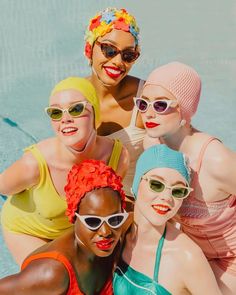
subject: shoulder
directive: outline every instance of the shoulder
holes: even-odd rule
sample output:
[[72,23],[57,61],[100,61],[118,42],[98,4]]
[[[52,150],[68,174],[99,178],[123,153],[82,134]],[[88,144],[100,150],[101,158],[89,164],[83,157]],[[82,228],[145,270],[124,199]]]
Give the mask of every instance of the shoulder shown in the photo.
[[133,97],[136,96],[139,86],[141,80],[143,80],[139,78],[134,76],[127,75],[122,81],[122,89],[125,93],[125,95],[124,94],[121,96],[133,96]]
[[[8,277],[6,281],[6,287],[10,295],[12,290],[18,290],[17,294],[43,294],[47,295],[58,294],[66,294],[69,284],[69,276],[64,266],[58,261],[52,259],[46,258],[38,259],[33,261],[23,270],[19,274]],[[17,293],[12,292],[13,295]],[[23,292],[19,291],[23,290]]]
[[207,261],[201,248],[184,233],[178,229],[172,224],[168,223],[167,232],[167,238],[172,245],[170,248],[173,250],[172,252],[174,256],[173,258],[179,265],[187,271],[195,271],[197,267],[198,268],[201,269]]

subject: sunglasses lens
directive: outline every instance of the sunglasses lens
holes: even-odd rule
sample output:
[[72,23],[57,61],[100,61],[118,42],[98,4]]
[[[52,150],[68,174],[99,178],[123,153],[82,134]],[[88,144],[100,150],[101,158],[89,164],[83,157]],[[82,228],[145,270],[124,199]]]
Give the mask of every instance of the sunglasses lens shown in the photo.
[[164,190],[165,186],[162,182],[161,182],[157,180],[151,179],[150,178],[149,185],[151,189],[152,190],[156,192],[162,192]]
[[102,43],[101,45],[101,49],[103,53],[106,58],[112,58],[118,54],[118,52],[117,48],[113,46],[108,44]]
[[88,217],[84,219],[86,220],[85,221],[88,226],[95,229],[99,227],[101,223],[101,220],[99,218],[93,217]]
[[136,101],[136,105],[138,109],[142,112],[146,111],[148,106],[147,102],[145,100],[141,99],[137,99]]
[[68,109],[70,115],[74,117],[77,117],[81,115],[85,108],[84,104],[80,103],[79,103],[75,105],[70,107],[69,110]]
[[112,227],[116,227],[120,225],[124,219],[124,216],[122,215],[118,215],[116,216],[110,217],[108,220],[109,225]]
[[129,63],[133,62],[138,58],[139,54],[137,51],[131,50],[125,50],[123,51],[122,52],[122,59],[124,62],[128,62]]
[[55,108],[48,108],[47,111],[47,113],[52,120],[60,120],[62,117],[62,110]]
[[174,198],[178,198],[179,199],[183,198],[187,196],[189,191],[188,190],[187,188],[181,187],[177,187],[172,189],[172,194]]
[[159,100],[155,102],[154,102],[153,106],[155,111],[159,113],[161,113],[167,110],[168,105],[166,101],[163,101]]

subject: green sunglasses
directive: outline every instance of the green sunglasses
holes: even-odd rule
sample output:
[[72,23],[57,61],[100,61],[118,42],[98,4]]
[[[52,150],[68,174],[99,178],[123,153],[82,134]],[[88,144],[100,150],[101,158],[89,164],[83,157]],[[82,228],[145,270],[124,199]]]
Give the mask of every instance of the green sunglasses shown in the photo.
[[141,178],[147,181],[148,181],[150,190],[153,192],[158,193],[163,191],[166,189],[170,189],[171,191],[172,197],[178,199],[183,199],[187,197],[193,190],[191,187],[187,186],[176,185],[172,186],[168,186],[163,182],[159,180],[146,176],[145,176]]
[[58,107],[54,107],[50,106],[45,108],[45,111],[50,118],[54,121],[58,121],[62,119],[64,113],[68,113],[71,117],[78,117],[84,112],[86,105],[89,102],[85,101],[81,101],[71,105],[69,108],[63,109]]

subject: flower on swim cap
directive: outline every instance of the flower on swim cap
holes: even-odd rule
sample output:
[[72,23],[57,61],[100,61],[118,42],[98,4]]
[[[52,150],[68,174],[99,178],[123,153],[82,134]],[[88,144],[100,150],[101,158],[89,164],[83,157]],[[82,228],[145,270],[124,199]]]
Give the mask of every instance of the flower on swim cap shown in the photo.
[[194,69],[189,66],[179,62],[172,62],[157,68],[150,74],[144,86],[144,88],[148,85],[154,85],[161,86],[170,92],[177,100],[180,107],[180,111],[183,119],[190,123],[191,118],[195,113],[197,109],[200,97],[201,91],[201,80],[198,74]]
[[73,165],[67,177],[67,183],[64,189],[66,194],[67,207],[66,214],[68,216],[71,223],[75,223],[75,213],[78,209],[81,200],[87,193],[99,188],[103,188],[107,187],[113,190],[118,192],[121,199],[121,204],[122,208],[125,208],[125,194],[122,188],[123,186],[121,181],[121,177],[117,175],[113,169],[105,164],[103,161],[90,159],[91,160],[84,160],[82,163]]
[[96,91],[93,85],[87,79],[78,77],[69,77],[65,79],[56,84],[52,91],[50,96],[54,95],[57,92],[72,89],[79,91],[92,106],[94,110],[95,124],[96,129],[99,125],[100,121],[100,107],[99,100],[97,96]]
[[183,153],[171,149],[163,144],[159,144],[151,147],[144,151],[140,156],[136,164],[136,168],[132,187],[132,191],[135,198],[137,198],[138,188],[139,188],[139,184],[143,175],[149,171],[156,168],[170,168],[175,170],[179,172],[185,179],[188,184],[190,183],[190,169],[187,164],[186,159]]
[[106,8],[106,9],[98,13],[95,17],[91,19],[88,27],[85,34],[85,55],[90,59],[92,54],[92,50],[94,43],[98,37],[101,37],[110,32],[114,29],[121,30],[126,32],[130,32],[133,36],[135,40],[135,43],[138,47],[139,41],[139,29],[136,22],[135,18],[124,9],[110,8]]

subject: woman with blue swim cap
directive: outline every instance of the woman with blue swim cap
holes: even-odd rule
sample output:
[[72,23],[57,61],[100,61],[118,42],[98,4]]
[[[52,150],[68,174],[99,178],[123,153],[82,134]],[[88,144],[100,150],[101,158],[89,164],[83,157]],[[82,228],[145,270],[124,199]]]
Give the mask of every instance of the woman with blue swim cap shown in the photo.
[[167,147],[166,145],[156,145],[143,152],[137,162],[135,174],[132,189],[135,198],[134,215],[134,222],[126,236],[125,244],[123,250],[122,256],[116,268],[113,281],[114,294],[152,294],[165,295],[174,294],[179,295],[188,294],[203,295],[201,294],[216,295],[221,294],[212,270],[205,257],[201,249],[189,238],[172,224],[168,222],[177,212],[183,201],[189,194],[193,190],[189,187],[190,179],[189,170],[184,155]]

